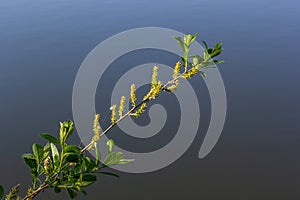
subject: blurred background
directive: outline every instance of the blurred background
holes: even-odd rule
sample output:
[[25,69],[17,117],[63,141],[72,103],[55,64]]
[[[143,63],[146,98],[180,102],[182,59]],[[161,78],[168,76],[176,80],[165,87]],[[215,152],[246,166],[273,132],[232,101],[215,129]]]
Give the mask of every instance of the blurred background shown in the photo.
[[[120,174],[121,179],[101,176],[98,183],[87,189],[88,197],[79,196],[78,199],[155,199],[167,199],[252,200],[283,199],[296,200],[300,198],[300,123],[299,65],[300,27],[299,0],[190,0],[156,1],[134,0],[128,1],[114,0],[90,1],[70,0],[60,1],[56,0],[48,1],[41,0],[15,1],[1,0],[0,5],[0,158],[0,183],[7,189],[20,182],[23,188],[30,183],[29,171],[21,157],[22,153],[31,151],[31,143],[44,142],[39,137],[40,133],[58,134],[59,121],[72,119],[72,90],[76,74],[83,60],[94,47],[110,36],[129,29],[149,26],[169,28],[185,33],[199,32],[197,41],[206,40],[210,46],[218,42],[223,42],[225,51],[220,55],[226,62],[218,67],[222,75],[226,89],[228,101],[228,108],[225,126],[220,139],[211,153],[203,159],[198,159],[198,152],[206,132],[210,118],[210,101],[208,91],[202,78],[198,76],[190,80],[200,102],[201,115],[200,128],[192,145],[184,155],[171,165],[158,171],[144,174],[131,174],[112,171]],[[110,93],[119,76],[138,64],[153,62],[173,66],[178,60],[178,56],[158,50],[149,49],[129,53],[121,57],[109,67],[101,81],[106,87],[98,87],[96,98],[96,109],[103,117],[100,125],[105,126],[109,121]],[[124,138],[119,130],[115,129],[110,136],[122,147],[135,152],[146,152],[160,148],[167,144],[174,136],[180,113],[176,99],[173,95],[163,95],[157,99],[155,103],[161,103],[171,115],[161,132],[157,136],[147,139]],[[66,194],[55,194],[49,189],[35,199],[68,199]],[[140,125],[149,124],[149,117],[146,113],[142,118],[134,121]],[[78,145],[80,141],[76,131],[71,141]],[[144,93],[142,87],[137,94]]]

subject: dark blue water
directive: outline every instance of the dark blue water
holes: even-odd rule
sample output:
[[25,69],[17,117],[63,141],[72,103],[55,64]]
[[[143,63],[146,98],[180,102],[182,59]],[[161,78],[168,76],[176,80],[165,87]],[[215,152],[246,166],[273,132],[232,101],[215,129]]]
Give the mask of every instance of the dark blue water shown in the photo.
[[[0,158],[0,183],[7,188],[18,183],[25,185],[30,183],[29,173],[21,158],[22,153],[30,151],[32,142],[41,142],[38,135],[42,132],[56,133],[58,129],[58,121],[72,119],[72,89],[76,74],[82,61],[95,46],[108,37],[131,28],[150,26],[164,27],[187,33],[199,32],[199,43],[203,38],[210,44],[222,41],[225,50],[221,57],[226,61],[219,68],[223,76],[228,98],[228,110],[226,122],[221,138],[209,156],[201,160],[197,157],[209,120],[210,113],[208,92],[203,81],[200,77],[191,80],[193,86],[200,89],[197,95],[201,100],[201,127],[194,143],[182,157],[167,168],[149,174],[131,174],[121,173],[121,179],[100,176],[100,182],[88,189],[89,197],[80,199],[194,199],[270,200],[281,199],[296,200],[300,198],[300,125],[299,120],[300,108],[299,79],[300,16],[299,12],[300,4],[297,0],[265,0],[189,1],[114,1],[31,1],[0,1],[0,8]],[[150,147],[159,148],[172,139],[172,134],[165,137],[158,136],[159,141],[152,140],[143,150],[143,144],[138,141],[122,143],[122,137],[112,136],[125,148],[139,152],[148,151]],[[160,62],[172,65],[177,58],[172,55],[155,51],[136,52],[138,62]],[[110,74],[108,69],[107,74],[108,88],[98,88],[97,99],[97,112],[109,107],[109,97],[101,97],[102,92],[108,95],[112,84],[116,82],[113,78],[121,74]],[[68,199],[66,195],[58,195],[48,191],[40,195],[37,199]],[[161,102],[176,107],[178,103],[170,97],[162,97]],[[120,61],[130,64],[134,54],[123,57]],[[146,124],[149,120],[146,115],[138,124]],[[75,135],[73,141],[79,144],[79,138]],[[173,132],[172,126],[165,132]],[[136,144],[136,148],[127,144]]]

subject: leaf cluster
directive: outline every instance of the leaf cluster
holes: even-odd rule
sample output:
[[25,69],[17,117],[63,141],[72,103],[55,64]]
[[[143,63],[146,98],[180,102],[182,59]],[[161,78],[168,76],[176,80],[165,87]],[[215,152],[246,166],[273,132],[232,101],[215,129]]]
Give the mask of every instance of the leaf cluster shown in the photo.
[[[202,55],[191,55],[189,54],[191,45],[196,39],[198,34],[197,33],[193,35],[189,34],[185,35],[183,39],[183,41],[181,37],[174,37],[177,41],[179,45],[183,52],[183,56],[181,56],[181,58],[182,62],[183,60],[185,73],[183,77],[186,78],[190,78],[199,72],[205,78],[206,76],[204,72],[203,73],[203,69],[207,68],[212,67],[216,64],[220,64],[224,62],[223,60],[218,61],[220,60],[212,59],[214,58],[220,54],[223,50],[222,43],[217,43],[214,47],[210,48],[208,46],[206,42],[202,41],[205,47],[204,52]],[[188,70],[191,69],[190,73]]]
[[[66,121],[60,123],[59,139],[49,134],[44,133],[39,135],[47,141],[45,145],[37,144],[32,144],[32,153],[27,153],[22,156],[25,162],[29,168],[32,179],[32,185],[28,190],[26,199],[31,199],[36,195],[35,192],[41,188],[46,186],[54,189],[54,191],[58,193],[65,189],[72,199],[76,197],[80,191],[83,195],[87,194],[84,188],[91,185],[97,181],[97,174],[103,174],[118,177],[118,175],[108,172],[100,171],[109,166],[128,163],[134,160],[129,159],[124,159],[124,154],[121,152],[113,152],[114,143],[112,139],[107,142],[107,147],[108,151],[103,163],[100,162],[101,156],[98,150],[96,141],[94,143],[93,150],[95,150],[96,158],[94,159],[90,157],[78,146],[72,145],[67,143],[67,140],[72,133],[73,129],[74,129],[72,121]],[[6,197],[7,200],[12,200],[21,197],[17,197],[19,186],[17,186]],[[0,197],[3,196],[3,188],[0,186]]]

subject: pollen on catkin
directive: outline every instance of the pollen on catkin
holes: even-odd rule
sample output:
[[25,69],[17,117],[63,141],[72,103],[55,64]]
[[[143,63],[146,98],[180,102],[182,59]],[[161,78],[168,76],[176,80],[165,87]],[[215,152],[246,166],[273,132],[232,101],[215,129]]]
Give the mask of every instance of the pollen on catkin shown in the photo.
[[152,99],[156,98],[159,93],[161,90],[162,86],[162,82],[160,81],[158,81],[158,67],[156,66],[153,67],[152,79],[151,88],[149,92],[144,96],[143,100]]
[[187,79],[191,78],[192,77],[198,73],[199,72],[198,68],[199,69],[196,65],[195,67],[191,68],[187,73],[183,74],[183,77]]
[[152,77],[152,81],[151,86],[154,87],[158,82],[158,67],[156,66],[153,67]]
[[92,139],[95,143],[96,142],[100,139],[100,133],[101,129],[99,123],[100,115],[98,114],[96,114],[94,120],[93,126],[93,130],[94,134]]
[[124,96],[123,95],[120,99],[119,110],[118,111],[120,119],[123,115],[123,112],[125,107],[126,97]]
[[162,82],[160,81],[159,80],[157,84],[152,86],[149,92],[144,96],[143,100],[147,100],[148,98],[148,100],[155,99],[159,94],[161,90],[162,86]]
[[146,103],[142,103],[140,107],[139,108],[135,113],[131,114],[131,116],[139,117],[145,110],[147,106],[146,107]]
[[44,170],[46,175],[48,175],[50,173],[51,167],[51,160],[50,156],[47,156],[44,160],[44,164],[43,162],[44,166]]
[[133,84],[131,85],[130,96],[131,102],[133,107],[136,106],[136,99],[137,101],[136,93],[136,89],[135,84]]
[[150,95],[149,99],[154,99],[158,96],[161,91],[162,86],[162,82],[161,81],[157,81],[159,82],[154,87],[152,91],[151,96]]
[[115,105],[112,106],[111,115],[111,123],[114,124],[116,123],[116,112],[117,106]]
[[179,77],[178,76],[180,72],[181,63],[178,61],[175,66],[174,69],[173,74],[173,78]]

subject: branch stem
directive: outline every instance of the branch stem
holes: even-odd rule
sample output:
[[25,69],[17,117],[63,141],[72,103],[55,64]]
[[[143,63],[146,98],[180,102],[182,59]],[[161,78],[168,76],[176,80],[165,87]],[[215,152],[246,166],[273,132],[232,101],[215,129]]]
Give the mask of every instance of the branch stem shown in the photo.
[[[64,165],[66,166],[60,167],[60,171],[59,171],[50,178],[51,179],[49,180],[54,179],[48,183],[43,183],[35,190],[30,194],[25,196],[22,200],[27,200],[32,199],[42,191],[50,186],[51,186],[51,184],[55,182],[59,176],[60,172],[68,165]],[[134,106],[126,113],[119,118],[116,122],[109,125],[100,135],[100,137],[106,134],[115,126],[119,123],[125,118],[131,114],[144,103],[148,102],[151,99],[147,98],[142,101]],[[183,77],[183,75],[187,73],[192,69],[186,70],[185,68],[184,72],[179,75],[166,83],[166,84],[161,87],[159,93],[160,95],[160,92],[166,90],[168,86],[174,84],[176,80]],[[87,151],[94,145],[95,141],[92,141],[80,151],[83,153]]]

